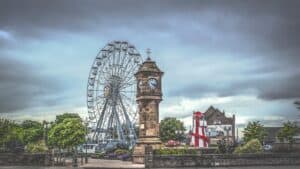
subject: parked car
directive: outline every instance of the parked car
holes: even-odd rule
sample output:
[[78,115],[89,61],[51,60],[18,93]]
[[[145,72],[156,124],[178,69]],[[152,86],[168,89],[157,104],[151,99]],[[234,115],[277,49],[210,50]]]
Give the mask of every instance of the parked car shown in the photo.
[[178,141],[173,140],[169,140],[166,144],[167,147],[171,147],[180,146],[181,143]]
[[266,151],[271,151],[272,150],[272,146],[268,144],[267,144],[263,146],[263,149]]
[[113,140],[109,142],[104,146],[104,149],[106,153],[113,152],[115,150],[119,148],[120,149],[128,149],[128,144],[124,143],[126,142],[121,142],[118,140]]
[[83,153],[87,152],[89,154],[96,153],[96,150],[100,148],[97,148],[100,146],[98,144],[94,144],[88,143],[89,144],[84,144],[82,145],[78,148],[79,152],[83,152]]

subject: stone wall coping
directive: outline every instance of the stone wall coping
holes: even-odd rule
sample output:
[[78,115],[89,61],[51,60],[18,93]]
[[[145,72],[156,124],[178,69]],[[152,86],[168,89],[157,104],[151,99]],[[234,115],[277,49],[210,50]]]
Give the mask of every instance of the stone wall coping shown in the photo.
[[259,166],[270,165],[274,166],[281,165],[300,165],[300,153],[272,153],[250,154],[218,154],[188,155],[153,155],[149,156],[149,160],[145,161],[145,166],[155,168],[172,168],[193,167],[213,167],[217,166],[221,167],[232,166]]
[[163,157],[161,158],[168,157],[196,157],[205,158],[205,157],[209,158],[213,157],[220,158],[235,158],[233,157],[240,158],[248,158],[255,157],[253,158],[262,157],[284,157],[282,156],[289,157],[300,157],[300,153],[266,153],[254,154],[251,153],[247,154],[206,154],[202,155],[194,154],[176,155],[177,154],[171,155],[159,155],[155,154],[152,156],[157,157]]

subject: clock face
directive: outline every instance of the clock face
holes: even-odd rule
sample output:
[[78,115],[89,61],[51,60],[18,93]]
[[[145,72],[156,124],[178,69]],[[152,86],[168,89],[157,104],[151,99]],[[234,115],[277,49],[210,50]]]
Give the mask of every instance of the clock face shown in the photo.
[[142,80],[141,79],[138,83],[138,87],[141,88],[143,84]]
[[151,90],[153,90],[157,88],[158,84],[157,80],[154,78],[150,78],[148,81],[148,85]]

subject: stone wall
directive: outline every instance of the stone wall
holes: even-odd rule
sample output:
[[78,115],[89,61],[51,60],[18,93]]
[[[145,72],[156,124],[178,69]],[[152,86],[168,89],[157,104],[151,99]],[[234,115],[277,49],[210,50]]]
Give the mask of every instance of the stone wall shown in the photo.
[[274,143],[272,146],[272,151],[275,152],[280,152],[278,153],[283,152],[281,153],[288,152],[300,152],[300,143],[296,143],[289,145],[291,144],[285,143]]
[[22,165],[39,166],[46,166],[50,165],[51,161],[51,155],[47,154],[38,154],[20,153],[0,153],[0,166],[18,165]]
[[222,167],[231,166],[253,166],[258,165],[256,166],[267,165],[300,165],[300,154],[249,154],[237,155],[233,154],[227,155],[217,155],[213,154],[207,155],[187,155],[181,156],[171,155],[173,156],[167,155],[155,155],[151,154],[145,161],[146,168],[149,167],[158,168],[191,167],[213,167],[218,166]]

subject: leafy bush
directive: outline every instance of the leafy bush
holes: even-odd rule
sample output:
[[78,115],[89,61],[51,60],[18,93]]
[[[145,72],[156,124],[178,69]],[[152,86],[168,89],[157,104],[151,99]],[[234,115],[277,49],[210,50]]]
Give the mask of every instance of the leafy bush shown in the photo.
[[103,153],[94,153],[96,154],[92,154],[91,157],[92,158],[96,159],[100,159],[104,157],[105,154]]
[[128,154],[129,154],[129,151],[126,149],[116,149],[114,153],[117,155]]
[[39,141],[35,143],[28,143],[26,146],[26,152],[33,153],[43,153],[48,151],[48,147],[46,145],[44,141]]
[[234,152],[236,154],[251,153],[261,153],[263,150],[263,148],[259,140],[257,139],[253,139],[251,140],[244,145],[242,146],[237,147]]
[[230,153],[233,153],[235,146],[236,145],[232,142],[229,142],[225,140],[225,138],[223,138],[223,139],[218,141],[217,144],[217,148],[218,146],[217,152],[223,154],[228,153],[232,154]]
[[124,160],[122,161],[129,160],[131,159],[131,155],[129,154],[121,154],[123,155],[119,155],[117,158],[120,160]]
[[176,149],[160,148],[162,149],[155,150],[154,153],[160,155],[186,155],[197,154],[197,150],[193,149],[189,149],[185,148],[181,149]]

